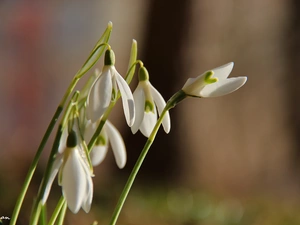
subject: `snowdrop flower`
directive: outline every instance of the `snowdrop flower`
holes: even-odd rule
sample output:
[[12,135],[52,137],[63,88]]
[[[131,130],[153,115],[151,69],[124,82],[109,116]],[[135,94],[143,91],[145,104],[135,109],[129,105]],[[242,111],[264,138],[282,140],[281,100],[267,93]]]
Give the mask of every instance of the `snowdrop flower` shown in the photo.
[[[139,69],[139,82],[137,87],[133,94],[134,99],[136,106],[136,116],[135,121],[131,129],[134,135],[139,129],[145,137],[149,137],[157,121],[157,110],[159,115],[160,115],[164,108],[166,104],[165,100],[163,98],[159,92],[150,84],[148,72],[144,66]],[[170,129],[170,118],[168,111],[162,121],[163,127],[166,133],[169,133]]]
[[232,62],[219,67],[206,72],[199,76],[195,78],[189,78],[185,84],[182,89],[186,95],[197,97],[216,97],[225,95],[231,93],[235,91],[245,84],[247,77],[241,77],[227,78],[231,72],[235,63]]
[[115,63],[115,56],[112,50],[108,49],[105,54],[105,64],[99,77],[95,80],[88,96],[88,101],[87,113],[89,118],[94,122],[98,120],[103,114],[109,106],[111,102],[116,100],[119,90],[121,95],[125,117],[128,125],[132,127],[135,117],[135,109],[133,97],[130,89],[128,85],[121,75],[117,71],[114,65]]
[[[65,199],[69,208],[73,213],[77,213],[81,207],[85,212],[89,212],[91,205],[93,194],[92,172],[85,152],[82,144],[77,141],[79,135],[73,130],[71,130],[67,137],[66,142],[65,148],[60,148],[60,152],[63,154],[59,154],[55,160],[51,172],[49,180],[42,199],[42,204],[46,204],[45,203],[47,199],[53,182],[57,173],[59,172],[59,185],[62,186],[62,192]],[[65,130],[69,130],[66,127]]]
[[[95,145],[91,151],[90,154],[91,161],[93,166],[96,166],[100,164],[104,159],[106,155],[109,144],[110,142],[112,150],[115,157],[116,163],[120,169],[124,167],[126,163],[127,160],[126,149],[124,142],[121,135],[117,129],[108,121],[107,120],[97,140]],[[86,126],[85,133],[84,135],[86,140],[90,140],[99,123],[100,119],[97,123],[93,123],[89,120]]]

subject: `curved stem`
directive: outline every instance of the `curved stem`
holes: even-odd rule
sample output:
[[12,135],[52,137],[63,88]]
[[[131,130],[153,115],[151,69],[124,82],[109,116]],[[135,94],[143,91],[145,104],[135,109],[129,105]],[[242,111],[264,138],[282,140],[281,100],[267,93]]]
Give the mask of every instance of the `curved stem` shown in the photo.
[[115,225],[123,206],[125,201],[134,181],[139,170],[151,146],[154,140],[158,130],[166,113],[169,110],[166,105],[163,111],[157,122],[142,151],[131,173],[123,190],[115,209],[113,213],[110,225]]
[[60,213],[57,225],[63,225],[63,222],[65,217],[67,206],[66,202],[65,201],[62,207],[62,209]]
[[164,117],[169,110],[173,108],[180,102],[188,96],[181,90],[177,92],[168,100],[168,101],[160,116],[155,125],[148,139],[145,144],[143,149],[132,171],[127,181],[119,199],[115,209],[112,216],[110,223],[110,225],[115,225],[129,192],[132,186],[142,164],[155,138]]
[[130,67],[129,66],[127,74],[125,78],[125,79],[128,84],[130,84],[132,80],[134,73],[136,65],[139,64],[141,66],[143,66],[143,62],[141,60],[137,60],[135,61],[134,61]]
[[49,179],[52,166],[55,158],[55,154],[58,148],[59,143],[61,135],[62,135],[62,125],[60,125],[54,141],[53,147],[47,164],[47,168],[39,190],[37,198],[35,201],[32,212],[32,216],[31,223],[29,224],[33,225],[37,224],[38,219],[36,218],[39,218],[40,214],[39,206],[42,205],[41,199],[47,184],[48,179]]
[[63,196],[62,195],[51,217],[49,221],[48,225],[53,225],[55,222],[58,216],[62,211],[62,209],[65,203],[65,200]]
[[[78,99],[79,94],[78,90],[76,93],[75,91],[67,107],[63,116],[62,121],[59,126],[53,144],[52,149],[49,156],[45,172],[44,173],[43,179],[40,185],[36,200],[33,206],[32,215],[33,220],[31,221],[36,221],[35,218],[40,216],[39,215],[38,206],[40,203],[41,199],[42,199],[50,177],[52,169],[53,164],[56,157],[56,154],[59,147],[60,141],[63,131],[63,130],[66,125],[68,121],[69,116],[73,108],[76,107],[76,103]],[[32,222],[31,224],[36,224]]]
[[63,109],[63,107],[59,106],[56,111],[50,123],[42,140],[39,146],[35,156],[30,166],[29,170],[27,174],[19,196],[16,203],[10,222],[10,225],[15,225],[24,199],[29,186],[34,173],[39,160],[40,156],[49,137],[54,127],[57,120]]
[[42,205],[40,201],[38,204],[37,202],[37,207],[36,207],[34,215],[31,219],[30,221],[30,225],[37,224],[38,224],[38,222],[39,220],[42,207]]
[[44,225],[48,224],[47,223],[47,209],[46,205],[42,205],[41,208],[41,214],[39,222],[39,224]]

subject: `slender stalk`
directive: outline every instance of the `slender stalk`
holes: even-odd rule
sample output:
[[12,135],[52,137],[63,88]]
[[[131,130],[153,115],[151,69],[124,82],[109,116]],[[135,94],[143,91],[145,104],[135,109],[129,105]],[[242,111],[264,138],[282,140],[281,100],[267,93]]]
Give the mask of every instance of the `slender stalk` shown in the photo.
[[31,218],[30,223],[31,225],[34,224],[38,224],[38,222],[39,220],[42,207],[41,201],[39,204],[38,202],[36,209],[34,210],[35,212],[33,215],[35,216]]
[[144,147],[132,171],[122,192],[118,202],[114,211],[112,217],[110,224],[111,225],[115,225],[123,206],[126,199],[134,181],[139,170],[156,136],[157,132],[168,109],[165,107],[155,126]]
[[63,97],[50,123],[40,144],[32,162],[29,169],[28,174],[27,174],[22,188],[20,194],[18,198],[10,221],[10,225],[15,225],[18,216],[23,202],[29,186],[33,176],[42,152],[57,121],[60,115],[63,110],[66,101],[72,92],[79,80],[79,78],[75,76],[75,77],[72,81]]
[[[38,190],[37,198],[33,206],[32,215],[33,220],[30,221],[36,221],[34,218],[39,216],[39,214],[37,210],[38,204],[40,204],[40,202],[43,196],[48,183],[48,181],[50,177],[53,164],[56,157],[57,149],[58,151],[60,141],[63,131],[63,130],[66,125],[68,121],[69,116],[72,110],[76,105],[79,96],[79,92],[77,91],[76,91],[69,102],[62,119],[62,121],[59,126],[55,138],[50,155],[48,159],[48,161],[42,182],[41,181],[39,192]],[[36,224],[32,222],[31,224],[33,225]]]
[[119,199],[115,209],[112,216],[110,223],[110,225],[115,225],[127,197],[141,166],[155,138],[164,117],[168,111],[174,107],[180,102],[188,96],[181,90],[180,90],[171,97],[168,101],[160,116],[155,125],[148,139],[145,144],[143,149],[127,181]]
[[65,200],[63,196],[62,195],[51,217],[49,221],[48,225],[54,225],[55,222],[58,216],[62,211],[63,207],[65,204]]
[[67,206],[66,202],[65,201],[62,207],[62,209],[60,213],[57,225],[63,225],[63,222],[65,217]]
[[46,225],[47,223],[47,209],[46,205],[42,205],[41,207],[41,211],[40,222],[38,222],[42,225]]
[[49,137],[54,127],[57,120],[63,109],[63,107],[59,106],[56,111],[50,123],[42,140],[39,146],[35,156],[30,166],[29,170],[27,174],[22,188],[19,196],[16,203],[10,222],[10,225],[15,225],[23,202],[27,191],[39,160],[40,156]]

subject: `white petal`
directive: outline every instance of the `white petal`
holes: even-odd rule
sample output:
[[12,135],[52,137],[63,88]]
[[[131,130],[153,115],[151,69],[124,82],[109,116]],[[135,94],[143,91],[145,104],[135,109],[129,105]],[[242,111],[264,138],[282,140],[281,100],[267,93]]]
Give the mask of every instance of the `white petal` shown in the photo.
[[157,112],[155,106],[154,108],[154,112],[144,112],[144,118],[141,124],[140,129],[141,133],[146,137],[149,137],[157,121]]
[[88,177],[87,180],[87,190],[88,192],[86,194],[86,199],[84,199],[82,206],[83,210],[87,213],[90,211],[93,195],[93,185],[91,177]]
[[225,80],[219,81],[215,83],[208,85],[205,86],[200,93],[200,96],[203,97],[216,97],[225,95],[233,92],[240,88],[240,87],[244,85],[247,80],[247,77],[233,77],[235,78],[230,78]]
[[80,160],[83,169],[84,169],[86,177],[86,189],[85,196],[82,202],[82,207],[83,209],[87,214],[90,210],[92,201],[93,193],[93,185],[91,175],[92,177],[92,175],[86,163],[82,160]]
[[[104,159],[106,155],[108,147],[108,138],[104,128],[101,132],[100,134],[105,140],[106,141],[106,145],[95,145],[90,153],[90,158],[93,166],[96,166],[100,164]],[[90,141],[99,123],[99,121],[95,122],[96,123],[91,123],[90,119],[87,123],[85,131],[85,139],[88,143]]]
[[100,118],[103,114],[109,105],[111,101],[112,89],[112,79],[110,70],[109,69],[104,71],[96,81],[95,81],[91,90],[88,97],[88,105],[87,109],[89,118],[90,119],[94,122]]
[[119,168],[123,168],[125,165],[127,160],[126,149],[124,142],[121,135],[117,129],[108,121],[106,121],[105,127],[108,137],[110,141],[113,153],[117,164]]
[[121,94],[124,112],[127,123],[130,128],[133,124],[135,119],[135,107],[134,103],[133,96],[130,89],[128,85],[121,75],[116,71],[115,72],[116,80]]
[[58,150],[59,153],[63,153],[66,148],[66,144],[68,135],[68,126],[65,126],[65,128],[63,130],[59,145]]
[[[159,92],[150,84],[150,88],[153,99],[157,107],[159,115],[161,115],[161,114],[163,110],[166,105],[166,103],[165,101]],[[163,127],[165,132],[168,133],[169,133],[171,126],[169,111],[165,114],[165,115],[162,122]]]
[[45,204],[49,195],[51,188],[51,187],[56,176],[61,165],[63,160],[62,159],[62,155],[58,155],[53,164],[50,175],[47,185],[45,189],[45,191],[43,195],[42,202],[43,206]]
[[235,63],[231,62],[221,66],[211,70],[214,72],[213,78],[214,77],[220,78],[218,79],[220,80],[224,80],[228,77],[231,72],[233,68],[234,64]]
[[139,84],[133,94],[133,96],[135,104],[135,120],[133,125],[131,128],[132,133],[134,134],[138,131],[140,126],[142,122],[144,117],[145,101],[145,97],[144,92],[142,87],[139,82]]
[[106,155],[108,147],[108,145],[95,145],[92,150],[90,154],[90,158],[93,166],[96,166],[100,164],[104,159]]
[[76,148],[72,149],[66,149],[70,151],[63,168],[62,175],[62,188],[63,194],[67,202],[69,208],[73,213],[77,213],[79,210],[85,197],[86,189],[86,173],[84,169],[80,160],[82,160],[80,155],[77,149]]
[[195,82],[196,79],[203,75],[204,74],[199,75],[198,77],[194,78],[188,78],[188,79],[184,85],[182,89],[184,89],[190,85]]

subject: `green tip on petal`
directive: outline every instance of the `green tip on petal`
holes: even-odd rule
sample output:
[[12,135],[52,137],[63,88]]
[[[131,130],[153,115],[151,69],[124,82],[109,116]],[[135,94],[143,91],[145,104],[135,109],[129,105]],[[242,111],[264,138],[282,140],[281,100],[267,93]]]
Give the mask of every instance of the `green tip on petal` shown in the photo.
[[147,100],[145,102],[145,110],[144,108],[145,112],[154,112],[154,104],[151,102]]
[[77,146],[77,138],[76,134],[74,130],[71,130],[69,133],[67,140],[67,147],[69,148],[73,148]]
[[218,78],[214,77],[211,77],[215,74],[214,73],[213,71],[210,71],[206,72],[204,80],[207,84],[212,84],[218,81]]
[[108,143],[107,142],[104,136],[99,136],[96,141],[95,145],[98,146],[104,146]]
[[109,49],[107,51],[106,49],[104,63],[106,66],[113,66],[115,63],[115,55],[113,51],[114,50]]
[[140,67],[138,75],[139,79],[139,81],[148,81],[149,79],[149,74],[146,68],[144,67]]
[[117,93],[115,89],[112,89],[111,101],[114,102],[117,100]]

